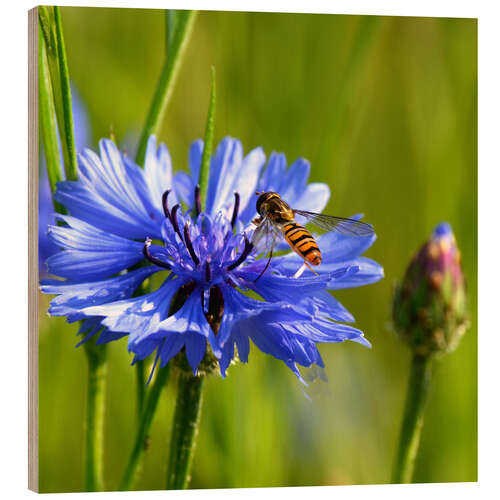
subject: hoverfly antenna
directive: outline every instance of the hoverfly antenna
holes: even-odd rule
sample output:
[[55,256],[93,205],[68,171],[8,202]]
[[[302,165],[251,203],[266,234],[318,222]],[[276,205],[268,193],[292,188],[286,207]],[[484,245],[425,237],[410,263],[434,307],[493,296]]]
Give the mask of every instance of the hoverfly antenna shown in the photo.
[[256,190],[255,195],[260,196],[262,193],[263,195],[263,192],[259,192],[257,191]]

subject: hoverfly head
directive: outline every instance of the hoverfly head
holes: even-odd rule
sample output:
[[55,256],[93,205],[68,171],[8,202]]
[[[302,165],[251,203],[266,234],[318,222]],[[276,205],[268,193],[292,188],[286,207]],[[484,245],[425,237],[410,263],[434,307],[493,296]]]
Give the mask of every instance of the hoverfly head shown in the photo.
[[266,215],[261,212],[261,211],[264,207],[263,208],[263,204],[273,198],[279,197],[278,193],[272,192],[256,192],[255,194],[260,197],[257,200],[256,205],[256,209],[258,213],[262,216]]

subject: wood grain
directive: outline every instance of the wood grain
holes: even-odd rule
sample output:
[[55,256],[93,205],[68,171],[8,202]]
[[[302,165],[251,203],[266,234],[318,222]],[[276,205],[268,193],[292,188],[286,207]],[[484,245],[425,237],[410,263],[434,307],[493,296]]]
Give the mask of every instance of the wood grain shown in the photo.
[[28,422],[28,488],[38,493],[38,283],[39,279],[38,258],[38,158],[38,48],[38,14],[36,6],[28,12],[28,45],[29,49],[28,60],[29,67],[28,72],[29,77],[28,94],[28,200],[28,295],[29,299],[28,312]]

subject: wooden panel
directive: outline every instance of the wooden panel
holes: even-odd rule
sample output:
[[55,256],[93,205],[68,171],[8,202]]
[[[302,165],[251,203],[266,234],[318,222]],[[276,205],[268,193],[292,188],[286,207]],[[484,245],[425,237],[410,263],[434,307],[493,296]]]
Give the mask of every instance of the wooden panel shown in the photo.
[[28,488],[38,493],[38,271],[38,172],[38,41],[38,17],[37,8],[33,8],[28,13],[29,53],[28,62],[29,66],[28,107],[28,205],[28,285],[29,289],[28,294],[29,299],[28,312],[28,404],[29,413],[28,422]]

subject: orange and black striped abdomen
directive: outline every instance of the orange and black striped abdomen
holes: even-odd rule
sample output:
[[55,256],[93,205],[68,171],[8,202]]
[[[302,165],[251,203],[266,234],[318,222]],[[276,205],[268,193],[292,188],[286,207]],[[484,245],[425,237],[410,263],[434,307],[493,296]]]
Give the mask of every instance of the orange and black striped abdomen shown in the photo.
[[311,233],[302,226],[293,221],[283,225],[283,233],[286,241],[294,251],[304,259],[313,265],[319,265],[322,259],[320,250]]

